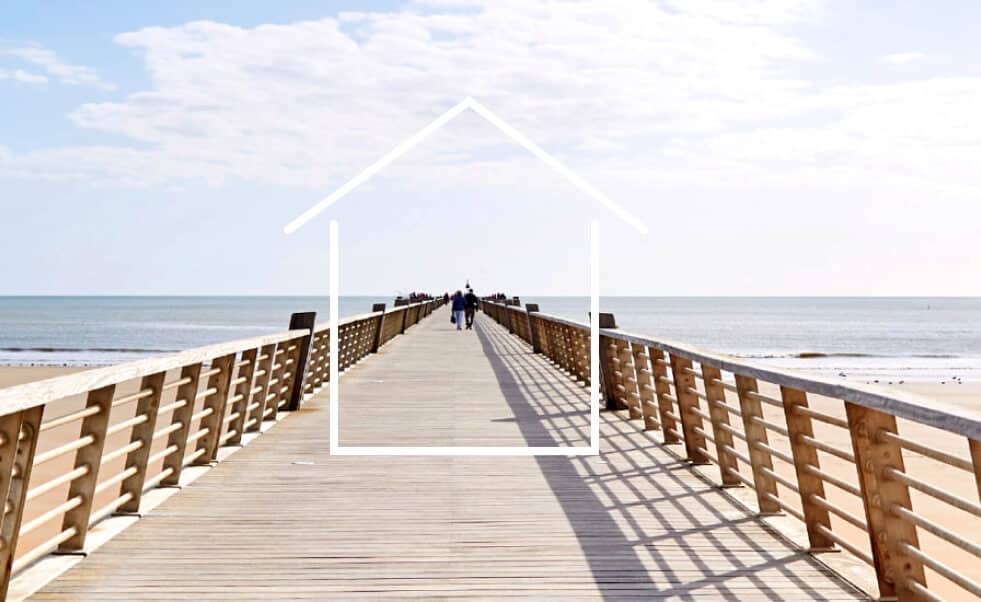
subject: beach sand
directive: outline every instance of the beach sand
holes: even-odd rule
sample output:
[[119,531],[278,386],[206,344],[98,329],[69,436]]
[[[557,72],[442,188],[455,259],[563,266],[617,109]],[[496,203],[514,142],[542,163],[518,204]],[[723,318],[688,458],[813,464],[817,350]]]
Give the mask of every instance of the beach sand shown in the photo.
[[[978,487],[972,474],[905,450],[904,455],[907,472],[972,502],[978,501]],[[911,383],[889,387],[895,390],[917,394],[976,412],[981,411],[981,383],[956,384],[949,381],[944,386],[938,383]],[[977,524],[977,518],[912,490],[912,503],[915,511],[973,540],[978,533],[963,533],[963,525]],[[981,561],[920,529],[920,545],[925,552],[956,568],[976,580],[981,580]],[[963,458],[970,458],[967,439],[907,421],[900,421],[899,434]],[[75,372],[85,369],[74,367],[0,367],[0,388]],[[25,514],[26,522],[59,504],[67,498],[67,487],[61,487],[29,502]],[[851,444],[848,432],[843,429],[814,421],[815,437],[826,443],[850,452]],[[820,459],[822,469],[857,487],[858,482],[854,465],[822,452]],[[32,481],[37,484],[67,472],[72,468],[72,453],[34,469]],[[864,517],[864,510],[859,499],[833,486],[825,484],[826,499],[857,516]],[[51,449],[77,437],[79,426],[75,424],[46,431],[42,434],[39,451]],[[18,547],[21,554],[58,533],[61,524],[56,519],[24,537]],[[868,535],[832,514],[833,530],[865,550],[868,545]],[[845,418],[844,406],[840,400],[812,397],[808,400],[812,408],[839,418]],[[963,596],[963,591],[944,581],[941,576],[928,573],[930,588],[946,598],[957,599]],[[45,421],[83,407],[84,398],[61,400],[46,409]],[[775,471],[796,482],[793,466],[774,457]],[[764,405],[764,416],[778,424],[785,424],[780,408]],[[108,466],[103,466],[100,480],[122,471],[124,459],[120,458]],[[778,435],[769,432],[771,446],[790,454],[789,441]],[[116,423],[134,416],[132,406],[114,409],[111,422]],[[780,486],[779,496],[799,508],[799,498],[796,493]],[[98,497],[95,508],[113,500],[116,490],[112,488]],[[107,441],[106,450],[112,450],[129,442],[119,435]],[[777,388],[761,384],[761,393],[774,397],[780,397]],[[127,383],[120,388],[121,393],[135,391],[136,383]],[[745,443],[737,441],[735,447],[745,454]],[[153,452],[162,447],[165,440],[155,442]],[[168,416],[160,416],[161,424],[169,423]],[[749,468],[740,466],[740,470],[749,477]],[[730,397],[731,405],[738,405],[738,401]]]

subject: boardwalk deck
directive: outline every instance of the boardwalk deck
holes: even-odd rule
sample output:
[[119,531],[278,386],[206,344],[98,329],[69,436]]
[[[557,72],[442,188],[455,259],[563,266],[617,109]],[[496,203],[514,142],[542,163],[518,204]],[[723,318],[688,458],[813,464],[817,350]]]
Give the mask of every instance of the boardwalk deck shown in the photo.
[[[653,597],[755,599],[861,599],[860,595],[810,556],[796,550],[703,481],[636,426],[611,413],[602,415],[603,456],[599,457],[329,457],[326,395],[322,394],[224,462],[36,594],[36,600],[231,599],[343,599],[399,596],[419,598],[508,597],[595,599]],[[343,445],[584,445],[588,437],[587,392],[490,320],[480,320],[475,333],[452,330],[444,310],[349,371],[342,379],[340,432]]]

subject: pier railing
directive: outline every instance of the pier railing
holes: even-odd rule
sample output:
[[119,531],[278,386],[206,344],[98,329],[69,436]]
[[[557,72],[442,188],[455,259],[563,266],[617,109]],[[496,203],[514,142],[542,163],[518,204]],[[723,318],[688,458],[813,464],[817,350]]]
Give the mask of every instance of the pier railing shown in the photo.
[[[717,465],[713,479],[722,487],[746,487],[755,493],[752,503],[762,516],[787,515],[802,523],[811,553],[845,550],[873,568],[881,598],[907,600],[964,599],[965,591],[981,597],[981,504],[981,416],[931,400],[890,390],[794,373],[691,347],[617,330],[611,314],[600,314],[600,387],[608,409],[625,411],[628,420],[637,420],[645,430],[658,432],[664,443],[683,445],[685,457],[694,465]],[[483,300],[483,311],[551,360],[560,369],[586,384],[590,381],[589,325],[540,313],[534,305],[525,310],[509,302]],[[962,477],[938,484],[936,466],[933,462]]]
[[[165,356],[150,358],[0,390],[0,493],[5,501],[0,526],[0,600],[5,597],[10,576],[48,553],[77,553],[85,550],[87,533],[94,524],[113,514],[138,514],[146,490],[177,485],[186,466],[208,465],[218,460],[219,447],[240,445],[245,433],[257,433],[282,411],[298,409],[304,393],[311,393],[329,381],[329,325],[313,326],[313,314],[295,314],[291,325],[304,324],[280,333],[212,345]],[[386,310],[382,304],[371,313],[338,321],[340,370],[351,366],[430,314],[442,301],[437,299]]]

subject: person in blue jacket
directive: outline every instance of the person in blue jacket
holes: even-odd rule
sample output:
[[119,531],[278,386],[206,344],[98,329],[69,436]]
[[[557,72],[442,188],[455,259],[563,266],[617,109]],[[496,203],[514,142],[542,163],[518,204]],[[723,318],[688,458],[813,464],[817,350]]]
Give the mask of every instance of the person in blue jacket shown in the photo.
[[452,305],[451,309],[453,322],[456,324],[457,330],[462,330],[464,319],[464,313],[466,305],[466,301],[461,291],[457,290],[452,299]]

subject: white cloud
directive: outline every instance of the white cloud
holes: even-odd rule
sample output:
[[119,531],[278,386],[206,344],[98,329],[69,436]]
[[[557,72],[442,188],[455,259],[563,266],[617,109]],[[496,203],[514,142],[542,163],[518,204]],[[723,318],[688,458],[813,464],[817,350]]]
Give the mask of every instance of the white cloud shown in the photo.
[[886,63],[898,65],[907,64],[921,60],[925,55],[919,52],[905,52],[901,53],[896,53],[883,56],[880,60]]
[[106,90],[111,90],[115,88],[112,84],[105,82],[89,67],[62,62],[54,51],[35,44],[5,50],[4,54],[10,55],[41,68],[51,77],[62,83],[74,85],[84,85],[91,86]]
[[[807,66],[824,58],[790,33],[790,27],[819,17],[823,8],[818,0],[674,0],[661,4],[638,0],[532,3],[516,0],[424,0],[394,12],[351,12],[323,20],[247,28],[202,21],[174,27],[152,27],[118,35],[115,42],[142,53],[152,86],[117,102],[89,103],[70,115],[76,126],[130,138],[133,145],[42,150],[7,161],[22,173],[148,185],[198,179],[216,185],[229,177],[325,190],[337,179],[352,175],[468,94],[472,95],[592,181],[631,181],[638,192],[646,184],[687,182],[739,189],[767,180],[810,182],[867,188],[868,181],[884,187],[910,179],[955,190],[974,190],[981,123],[972,108],[981,104],[981,79],[951,78],[888,84],[827,85],[802,78]],[[412,180],[446,170],[447,161],[468,162],[491,174],[495,161],[513,165],[515,157],[497,157],[502,140],[498,133],[459,123],[440,139],[440,150],[418,149],[391,168]],[[433,9],[455,9],[448,14],[430,14]]]
[[0,80],[8,80],[35,85],[42,85],[48,83],[48,78],[40,74],[26,72],[20,69],[10,70],[0,69]]

